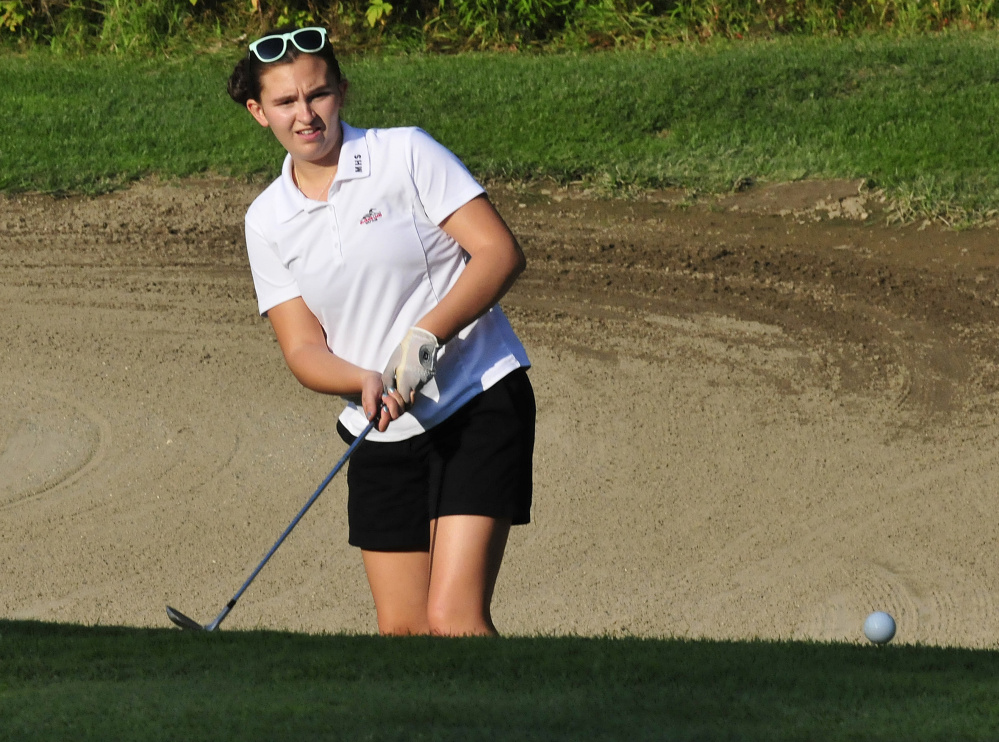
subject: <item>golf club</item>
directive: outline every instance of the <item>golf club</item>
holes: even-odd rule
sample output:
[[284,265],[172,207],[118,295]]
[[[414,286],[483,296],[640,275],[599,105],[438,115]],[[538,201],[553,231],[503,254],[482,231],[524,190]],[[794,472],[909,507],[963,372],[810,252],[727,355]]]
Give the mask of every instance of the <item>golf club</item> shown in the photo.
[[305,514],[345,463],[356,448],[377,423],[377,415],[356,438],[289,525],[280,536],[257,567],[219,614],[211,623],[203,625],[171,607],[167,606],[166,611],[170,620],[180,628],[190,630],[214,631],[226,617],[239,599],[281,544]]

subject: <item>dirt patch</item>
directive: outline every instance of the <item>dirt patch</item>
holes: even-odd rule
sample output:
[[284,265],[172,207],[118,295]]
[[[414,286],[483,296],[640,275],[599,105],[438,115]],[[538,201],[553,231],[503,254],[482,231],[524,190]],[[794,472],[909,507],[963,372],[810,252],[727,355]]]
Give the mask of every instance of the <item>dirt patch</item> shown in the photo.
[[[876,608],[896,615],[899,641],[995,647],[998,634],[995,495],[999,282],[996,231],[886,226],[882,203],[855,181],[747,186],[725,198],[689,202],[681,193],[653,193],[639,200],[605,200],[567,189],[492,187],[492,196],[524,244],[531,266],[503,304],[531,353],[540,408],[534,524],[515,531],[498,590],[495,619],[504,632],[860,640],[863,617]],[[260,187],[208,180],[163,185],[149,182],[102,198],[0,198],[0,395],[0,575],[0,616],[163,627],[167,602],[204,621],[214,617],[343,451],[332,425],[340,405],[301,389],[286,370],[267,323],[257,316],[242,243],[242,215]],[[338,478],[243,598],[226,626],[369,632],[376,624],[358,555],[345,544],[345,489]]]

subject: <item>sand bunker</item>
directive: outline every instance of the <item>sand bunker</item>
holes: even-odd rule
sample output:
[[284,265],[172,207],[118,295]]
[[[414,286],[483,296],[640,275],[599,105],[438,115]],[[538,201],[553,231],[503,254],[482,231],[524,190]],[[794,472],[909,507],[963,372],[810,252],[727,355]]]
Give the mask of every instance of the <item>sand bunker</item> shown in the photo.
[[[562,189],[493,187],[493,197],[526,248],[530,268],[503,305],[532,355],[539,411],[534,524],[514,531],[497,592],[494,617],[504,633],[862,640],[862,620],[873,609],[889,610],[898,621],[898,641],[994,648],[997,643],[997,389],[999,280],[995,229],[962,232],[885,226],[878,201],[852,183],[806,183],[752,188],[724,199],[688,204],[681,194],[653,194],[639,201],[611,201]],[[165,627],[167,602],[206,622],[222,608],[344,450],[332,427],[341,404],[302,389],[286,370],[267,322],[258,318],[242,245],[242,214],[260,187],[217,180],[145,184],[101,198],[7,197],[0,203],[0,617]],[[345,482],[338,477],[242,599],[225,628],[267,627],[315,632],[374,632],[374,613],[358,554],[345,544]]]

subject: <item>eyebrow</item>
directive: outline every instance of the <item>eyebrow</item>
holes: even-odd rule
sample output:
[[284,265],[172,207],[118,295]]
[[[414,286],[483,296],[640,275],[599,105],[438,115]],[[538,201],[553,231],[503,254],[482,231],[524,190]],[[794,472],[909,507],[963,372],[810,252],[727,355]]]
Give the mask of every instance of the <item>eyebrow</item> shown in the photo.
[[[335,87],[326,82],[325,84],[309,89],[305,93],[305,97],[312,97],[318,94],[332,93]],[[287,93],[274,96],[273,101],[277,103],[287,102],[295,100],[299,96],[297,91],[293,93]]]

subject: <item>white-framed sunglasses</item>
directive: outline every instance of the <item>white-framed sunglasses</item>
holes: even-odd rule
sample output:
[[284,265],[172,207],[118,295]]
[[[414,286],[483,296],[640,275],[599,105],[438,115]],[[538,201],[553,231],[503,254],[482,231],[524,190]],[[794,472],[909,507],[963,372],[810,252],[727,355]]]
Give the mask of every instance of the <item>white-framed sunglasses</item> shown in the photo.
[[304,53],[316,53],[322,50],[327,40],[327,32],[325,28],[319,27],[306,27],[286,33],[265,36],[249,44],[249,52],[255,55],[260,62],[267,63],[276,61],[285,55],[289,41],[300,51]]

